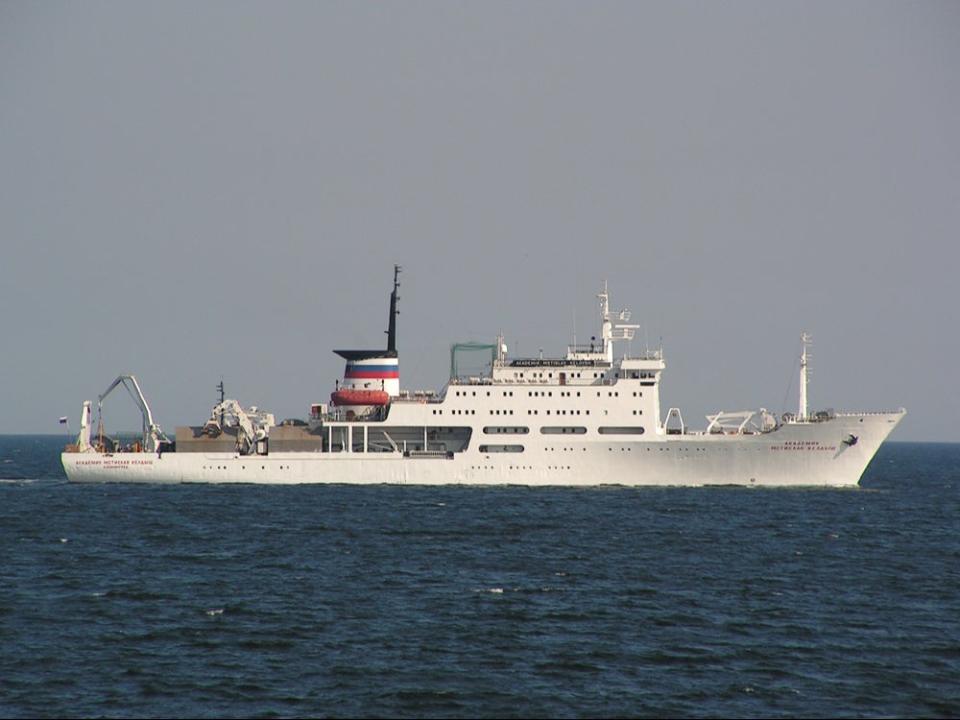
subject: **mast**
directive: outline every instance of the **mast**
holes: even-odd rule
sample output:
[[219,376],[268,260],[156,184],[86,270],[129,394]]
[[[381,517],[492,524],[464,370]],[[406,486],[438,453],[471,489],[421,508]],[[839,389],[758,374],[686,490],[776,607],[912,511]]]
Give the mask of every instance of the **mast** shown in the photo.
[[613,358],[613,351],[611,342],[612,336],[612,325],[609,307],[609,297],[607,281],[605,279],[602,292],[597,295],[600,302],[601,320],[601,330],[602,350],[608,362],[612,362]]
[[394,264],[394,286],[390,296],[390,310],[388,328],[387,332],[388,336],[388,340],[387,351],[396,353],[396,317],[399,313],[397,307],[397,303],[399,299],[398,290],[400,285],[398,277],[402,266]]
[[804,331],[801,335],[802,350],[800,360],[799,396],[798,421],[807,421],[808,411],[807,386],[808,386],[808,357],[807,349],[812,340],[811,336]]
[[355,393],[351,395],[352,391],[383,391],[390,397],[398,397],[400,393],[399,378],[399,367],[396,337],[396,317],[399,313],[397,306],[399,299],[399,275],[402,267],[395,264],[393,289],[390,295],[390,308],[388,329],[384,331],[388,336],[386,349],[367,349],[333,350],[346,360],[343,381],[338,386],[332,397],[333,404],[342,407],[362,407],[365,415],[371,406],[370,404],[351,406],[349,395],[356,399]]
[[[219,393],[219,406],[223,406],[225,399],[225,389],[224,387],[223,376],[221,376],[220,381],[216,387]],[[224,413],[221,409],[219,420],[221,427],[224,425]]]
[[601,350],[607,362],[613,363],[614,341],[632,340],[639,325],[629,323],[632,315],[631,311],[627,309],[616,311],[610,311],[608,284],[604,281],[602,292],[597,295],[600,301],[601,319],[601,335],[602,345]]

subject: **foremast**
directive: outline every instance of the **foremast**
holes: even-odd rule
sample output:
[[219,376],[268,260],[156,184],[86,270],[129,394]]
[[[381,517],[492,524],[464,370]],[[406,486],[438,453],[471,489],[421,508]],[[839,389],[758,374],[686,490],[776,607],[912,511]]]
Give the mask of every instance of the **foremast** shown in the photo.
[[809,360],[808,347],[813,339],[810,335],[804,331],[801,335],[801,347],[799,385],[798,422],[804,422],[808,420],[808,366]]

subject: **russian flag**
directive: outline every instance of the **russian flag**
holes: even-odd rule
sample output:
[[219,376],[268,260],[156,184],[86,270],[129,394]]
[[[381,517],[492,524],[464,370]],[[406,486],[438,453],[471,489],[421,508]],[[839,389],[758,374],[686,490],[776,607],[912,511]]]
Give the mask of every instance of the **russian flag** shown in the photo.
[[63,416],[59,418],[59,424],[67,424],[68,420],[69,419],[65,416]]

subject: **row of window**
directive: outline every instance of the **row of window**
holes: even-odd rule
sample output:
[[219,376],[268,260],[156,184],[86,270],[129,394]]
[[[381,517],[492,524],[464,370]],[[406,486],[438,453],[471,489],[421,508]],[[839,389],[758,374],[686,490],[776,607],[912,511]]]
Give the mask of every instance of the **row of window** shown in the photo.
[[[632,370],[623,372],[623,377],[631,379],[648,378],[656,378],[656,371],[648,370]],[[566,378],[583,378],[582,372],[557,372],[558,376],[563,376]],[[543,379],[545,374],[542,372],[533,372],[528,374],[532,378]],[[608,377],[608,374],[604,373],[592,372],[593,379]],[[524,372],[519,372],[513,371],[513,378],[525,378]],[[546,375],[548,379],[553,378],[554,373],[549,371]],[[620,372],[616,372],[612,375],[619,380]],[[588,372],[587,378],[592,376]]]
[[[204,465],[201,469],[212,469],[224,470],[231,469],[226,465],[208,466]],[[290,469],[290,465],[280,465],[272,467],[272,470],[278,469],[281,470],[286,470]],[[241,469],[245,471],[246,466],[242,464]],[[265,470],[266,465],[262,465],[260,469]],[[236,469],[235,465],[232,469]]]
[[[488,454],[495,453],[521,453],[525,451],[525,446],[518,444],[483,444],[478,447],[480,453]],[[631,434],[643,434],[643,428],[620,428],[600,428],[600,433]],[[621,447],[621,451],[626,450],[631,450],[631,448],[625,448]],[[584,433],[586,429],[581,429]],[[611,452],[613,448],[608,448]]]
[[[553,390],[527,390],[527,397],[553,397]],[[477,391],[475,390],[454,390],[455,397],[477,397]],[[501,390],[499,394],[503,397],[513,397],[513,390]],[[560,397],[573,397],[570,390],[560,390]],[[645,382],[640,384],[646,386],[652,385],[655,383]],[[486,390],[487,397],[490,397],[490,390]],[[576,397],[580,397],[580,392],[578,389]],[[643,378],[643,372],[639,375]],[[597,398],[601,394],[597,392]],[[632,394],[636,397],[636,392]],[[644,395],[641,391],[640,396]]]
[[[553,397],[553,391],[527,391],[528,397]],[[558,396],[563,397],[573,397],[573,391],[558,391]],[[468,397],[468,390],[461,391],[457,390],[454,395],[459,396]],[[619,391],[607,391],[608,397],[619,397]],[[502,391],[502,397],[513,397],[513,391]],[[633,397],[643,397],[642,391],[633,391]],[[576,391],[575,396],[580,397],[582,392]],[[469,391],[475,397],[477,391]],[[597,391],[597,398],[603,394],[599,391]],[[485,395],[490,396],[490,391],[487,391]]]
[[[470,470],[496,470],[501,469],[496,466],[490,465],[491,466],[483,465],[471,465]],[[534,466],[518,465],[510,465],[508,469],[511,470],[535,470]],[[570,470],[572,466],[547,466],[547,470]]]
[[[477,396],[477,391],[455,390],[455,395],[459,397]],[[513,391],[501,391],[502,397],[513,397]],[[486,392],[486,396],[489,397],[491,396],[491,391],[487,390]]]
[[[557,409],[551,410],[547,409],[544,414],[548,415],[590,415],[590,410],[575,410]],[[477,410],[469,409],[452,409],[447,412],[453,415],[475,415]],[[488,415],[514,415],[513,409],[494,410],[492,409],[488,411]],[[539,415],[539,409],[527,409],[527,415]],[[441,409],[434,409],[430,412],[435,415],[441,415],[445,412]],[[643,409],[635,409],[631,411],[633,415],[643,415]]]
[[479,445],[479,452],[484,453],[519,453],[524,452],[524,445],[493,444],[491,445]]
[[[590,415],[590,410],[555,410],[552,411],[554,415],[580,415],[582,413],[586,415]],[[539,409],[527,410],[527,415],[539,415]],[[544,414],[550,415],[552,410],[546,410]]]
[[[549,435],[556,434],[568,434],[581,435],[587,433],[587,428],[583,426],[542,426],[540,430],[541,434]],[[597,429],[599,434],[643,434],[646,430],[641,426],[602,426]],[[528,426],[488,426],[483,428],[484,434],[529,434],[530,430]]]
[[[558,376],[562,375],[568,378],[580,378],[583,376],[581,372],[558,372]],[[528,377],[541,379],[545,377],[544,372],[531,372]],[[524,378],[526,373],[514,371],[512,376],[515,378]],[[604,373],[600,373],[594,372],[591,376],[594,378],[604,377]],[[553,378],[554,372],[549,372],[545,374],[547,378]],[[591,377],[588,373],[587,378]]]

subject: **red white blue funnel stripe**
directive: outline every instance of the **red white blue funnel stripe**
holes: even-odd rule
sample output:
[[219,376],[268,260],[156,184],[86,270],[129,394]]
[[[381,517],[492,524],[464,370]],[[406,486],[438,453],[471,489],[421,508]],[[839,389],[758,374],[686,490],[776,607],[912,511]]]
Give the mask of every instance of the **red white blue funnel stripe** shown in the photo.
[[344,377],[348,379],[394,379],[399,378],[399,368],[397,359],[392,360],[388,359],[378,358],[372,361],[351,361],[346,364]]
[[369,390],[384,390],[389,397],[396,397],[399,393],[399,358],[393,357],[375,357],[347,359],[342,385],[343,389]]

